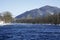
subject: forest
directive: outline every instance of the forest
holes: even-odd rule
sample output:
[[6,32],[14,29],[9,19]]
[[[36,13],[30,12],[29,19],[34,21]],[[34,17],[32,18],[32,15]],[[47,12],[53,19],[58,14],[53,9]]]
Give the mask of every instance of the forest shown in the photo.
[[27,19],[27,18],[22,19],[20,18],[21,19],[16,19],[15,23],[16,22],[19,23],[28,23],[37,24],[35,23],[40,24],[47,24],[45,23],[50,24],[56,24],[54,25],[59,24],[60,24],[60,13],[55,13],[52,15],[50,14],[44,17],[40,17],[32,18]]
[[1,20],[4,21],[6,23],[26,23],[39,24],[56,24],[54,25],[59,24],[60,24],[60,13],[54,13],[53,15],[49,14],[50,15],[46,14],[48,15],[41,17],[38,16],[34,18],[27,18],[29,19],[25,18],[21,19],[23,18],[16,19],[18,18],[13,18],[11,13],[9,12],[4,12],[2,13],[3,15],[0,14],[0,22]]

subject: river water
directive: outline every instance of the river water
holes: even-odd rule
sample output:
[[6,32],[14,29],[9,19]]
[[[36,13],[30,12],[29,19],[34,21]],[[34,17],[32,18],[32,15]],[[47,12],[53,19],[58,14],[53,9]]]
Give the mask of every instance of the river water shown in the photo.
[[35,24],[31,25],[27,24],[23,25],[24,24],[20,25],[10,25],[0,26],[0,40],[60,40],[60,26],[54,25],[43,25]]

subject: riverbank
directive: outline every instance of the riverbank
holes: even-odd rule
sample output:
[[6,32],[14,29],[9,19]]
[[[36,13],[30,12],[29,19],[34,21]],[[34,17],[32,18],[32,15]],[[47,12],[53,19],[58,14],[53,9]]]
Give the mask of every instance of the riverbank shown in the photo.
[[[38,24],[26,23],[4,23],[0,24],[0,26],[9,25],[56,25],[54,24]],[[60,24],[57,24],[57,26],[60,26]]]

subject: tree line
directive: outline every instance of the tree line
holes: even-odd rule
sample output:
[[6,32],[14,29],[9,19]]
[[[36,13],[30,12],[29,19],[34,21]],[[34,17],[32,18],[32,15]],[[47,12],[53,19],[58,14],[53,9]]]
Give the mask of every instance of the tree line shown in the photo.
[[47,24],[45,23],[50,24],[56,24],[54,25],[59,24],[60,24],[60,13],[56,13],[52,14],[47,14],[47,15],[43,17],[39,17],[28,19],[27,18],[21,19],[21,18],[16,20],[17,23],[31,23],[36,24],[34,23],[43,24],[43,23]]
[[42,17],[38,16],[34,18],[30,17],[32,18],[28,17],[30,18],[22,18],[16,19],[18,18],[13,18],[11,13],[7,11],[8,12],[4,12],[0,14],[0,22],[1,20],[4,21],[6,23],[14,22],[17,23],[28,23],[37,24],[35,23],[40,24],[47,24],[45,23],[50,24],[60,24],[60,13],[56,13],[52,14],[51,13],[45,14],[47,15]]

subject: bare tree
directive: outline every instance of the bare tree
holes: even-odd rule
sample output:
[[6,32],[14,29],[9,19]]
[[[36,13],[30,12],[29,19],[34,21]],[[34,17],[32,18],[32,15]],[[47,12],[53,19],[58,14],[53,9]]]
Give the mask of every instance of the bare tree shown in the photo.
[[6,13],[5,11],[3,17],[5,22],[7,23],[12,22],[12,17],[11,13],[7,11]]

